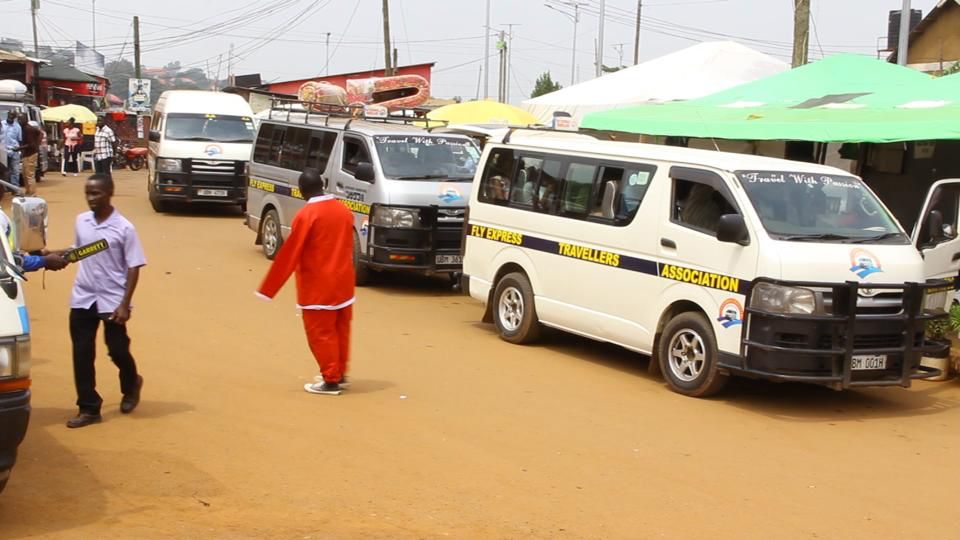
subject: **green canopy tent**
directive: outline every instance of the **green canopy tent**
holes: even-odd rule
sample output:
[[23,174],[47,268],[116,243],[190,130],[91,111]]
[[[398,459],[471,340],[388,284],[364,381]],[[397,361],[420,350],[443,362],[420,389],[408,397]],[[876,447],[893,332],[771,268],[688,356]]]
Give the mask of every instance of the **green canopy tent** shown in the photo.
[[630,132],[651,135],[742,140],[796,140],[820,142],[887,142],[938,139],[960,139],[960,103],[942,98],[935,108],[918,102],[912,106],[904,106],[912,96],[942,97],[956,95],[960,80],[954,76],[937,81],[920,72],[862,56],[838,55],[789,71],[696,100],[658,105],[646,105],[609,112],[598,112],[586,116],[581,127],[594,130]]

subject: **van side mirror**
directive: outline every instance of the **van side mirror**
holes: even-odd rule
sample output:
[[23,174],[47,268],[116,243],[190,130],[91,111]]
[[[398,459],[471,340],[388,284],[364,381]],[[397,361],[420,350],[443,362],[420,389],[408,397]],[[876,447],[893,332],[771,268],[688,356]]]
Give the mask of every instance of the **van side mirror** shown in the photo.
[[354,176],[357,180],[370,183],[375,183],[375,171],[373,165],[368,162],[360,162],[357,166]]
[[944,230],[944,219],[941,211],[937,210],[931,210],[928,215],[927,220],[927,233],[930,242],[934,244],[944,239],[945,235]]
[[152,142],[160,142],[161,136],[160,132],[156,130],[150,130],[149,133],[149,141]]
[[738,214],[725,214],[720,217],[717,232],[717,239],[722,242],[733,243],[741,245],[749,245],[749,239],[748,231],[743,217]]

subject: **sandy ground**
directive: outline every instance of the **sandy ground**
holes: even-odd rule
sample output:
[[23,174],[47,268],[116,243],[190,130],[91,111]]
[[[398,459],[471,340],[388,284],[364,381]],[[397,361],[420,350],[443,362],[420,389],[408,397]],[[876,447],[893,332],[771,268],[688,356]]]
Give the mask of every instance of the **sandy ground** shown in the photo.
[[[147,203],[144,173],[119,172],[116,206],[138,226],[148,257],[130,326],[134,353],[145,377],[144,400],[133,416],[120,416],[117,373],[100,347],[100,390],[105,399],[103,424],[70,431],[63,424],[75,411],[66,309],[74,270],[29,276],[28,299],[33,326],[34,409],[30,428],[8,488],[0,497],[0,537],[5,538],[685,538],[960,538],[960,383],[918,383],[911,389],[874,389],[839,393],[816,387],[738,381],[717,399],[697,400],[673,394],[646,372],[646,359],[613,347],[551,332],[541,346],[521,347],[504,343],[480,320],[480,305],[448,290],[444,281],[424,279],[387,280],[360,291],[354,328],[353,389],[339,397],[309,395],[301,387],[317,372],[305,344],[291,283],[272,304],[251,294],[268,265],[239,217],[218,210],[175,215],[155,215]],[[51,246],[69,244],[75,214],[85,209],[81,180],[53,176],[40,186],[51,207]]]

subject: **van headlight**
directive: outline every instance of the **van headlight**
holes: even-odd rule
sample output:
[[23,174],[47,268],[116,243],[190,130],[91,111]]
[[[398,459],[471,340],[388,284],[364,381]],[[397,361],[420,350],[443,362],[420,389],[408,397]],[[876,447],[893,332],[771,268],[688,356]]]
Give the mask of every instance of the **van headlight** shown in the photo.
[[16,378],[20,378],[29,376],[31,363],[30,339],[24,336],[9,340],[0,343],[0,377]]
[[817,310],[816,294],[810,289],[778,285],[770,283],[761,282],[753,287],[750,302],[751,308],[774,313],[807,315],[814,314]]
[[174,173],[182,172],[182,162],[180,159],[160,158],[156,162],[156,167],[159,172]]
[[411,228],[420,226],[420,221],[416,210],[401,208],[395,208],[383,206],[376,207],[371,221],[374,226],[404,228]]

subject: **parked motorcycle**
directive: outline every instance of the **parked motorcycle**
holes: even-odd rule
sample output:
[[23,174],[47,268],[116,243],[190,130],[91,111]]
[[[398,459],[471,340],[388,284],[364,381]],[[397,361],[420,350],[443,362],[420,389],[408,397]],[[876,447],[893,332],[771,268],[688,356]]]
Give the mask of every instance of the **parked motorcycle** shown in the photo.
[[134,171],[142,169],[146,163],[146,157],[148,150],[146,147],[136,147],[128,143],[122,143],[119,151],[114,159],[114,165],[118,168],[128,167]]

